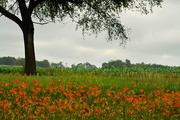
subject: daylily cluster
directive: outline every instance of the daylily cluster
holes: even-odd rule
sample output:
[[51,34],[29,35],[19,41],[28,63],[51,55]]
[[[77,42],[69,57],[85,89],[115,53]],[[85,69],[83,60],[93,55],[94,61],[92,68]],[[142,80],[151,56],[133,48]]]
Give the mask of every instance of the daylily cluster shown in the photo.
[[[126,87],[122,89],[118,89],[119,85],[111,86],[107,89],[91,83],[87,85],[77,85],[69,82],[66,84],[62,84],[62,80],[58,80],[55,82],[50,82],[45,85],[38,80],[30,80],[26,79],[22,81],[18,80],[14,80],[8,83],[1,83],[0,88],[0,117],[3,119],[35,119],[39,120],[52,119],[106,119],[118,120],[125,119],[167,119],[180,119],[180,92],[161,89],[156,90],[152,91],[147,94],[144,89],[132,89]],[[133,83],[136,85],[136,82]]]

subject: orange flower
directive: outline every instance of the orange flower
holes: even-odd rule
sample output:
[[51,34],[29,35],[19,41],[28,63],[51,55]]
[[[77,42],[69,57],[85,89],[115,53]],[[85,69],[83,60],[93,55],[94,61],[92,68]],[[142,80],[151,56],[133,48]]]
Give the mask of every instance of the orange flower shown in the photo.
[[180,117],[180,114],[176,114],[174,115],[172,116],[174,117]]
[[145,85],[149,85],[149,83],[147,82],[145,83],[143,84]]
[[100,101],[97,99],[96,99],[92,102],[97,103]]
[[16,95],[18,93],[14,90],[9,90],[11,93]]
[[45,118],[45,115],[43,114],[40,115],[42,116],[40,117]]
[[142,110],[141,109],[141,107],[139,105],[138,107],[134,107],[134,109],[136,109],[138,111]]
[[6,88],[8,86],[9,86],[10,83],[5,83]]
[[94,83],[89,83],[89,85],[92,85]]
[[71,85],[73,83],[71,82],[67,82],[67,84]]
[[26,89],[27,87],[28,89],[28,86],[26,82],[22,82],[22,87]]
[[36,118],[38,117],[33,115],[28,117],[32,119]]
[[179,104],[175,104],[171,107],[180,107],[180,103]]
[[128,91],[130,89],[128,88],[123,88],[123,91]]
[[121,112],[124,111],[120,109],[117,111]]
[[163,110],[167,113],[170,113],[170,111],[166,109]]
[[52,82],[48,83],[47,82],[48,86],[54,86],[56,84]]
[[137,81],[133,81],[133,83],[137,83]]
[[77,96],[81,96],[81,95],[78,91],[74,91],[74,94]]
[[99,88],[95,86],[96,87],[89,87],[89,89],[94,90],[98,90]]
[[165,112],[161,114],[165,116],[166,114],[166,116],[170,114]]
[[120,101],[120,105],[123,105],[124,103],[124,101]]
[[115,95],[116,100],[117,99],[120,99],[120,95]]
[[91,115],[88,113],[86,113],[82,115],[85,117]]
[[42,102],[36,102],[36,104],[43,105],[45,104]]
[[166,92],[169,92],[171,90],[166,90]]
[[109,110],[112,108],[109,106],[107,106],[106,109]]
[[131,114],[135,113],[134,112],[134,110],[128,109],[127,108],[127,112]]
[[33,103],[33,100],[32,99],[28,99],[29,104],[30,103]]
[[80,92],[85,92],[85,90],[80,90]]
[[109,114],[109,117],[111,117],[115,115],[116,113],[117,112],[112,112],[114,113]]
[[24,91],[20,91],[19,94],[20,95],[24,95],[24,96],[28,94]]
[[100,115],[98,114],[100,113],[95,113],[96,116]]
[[58,87],[60,91],[63,91],[63,87],[64,86],[60,85]]
[[140,92],[144,92],[144,90],[142,89],[139,90]]
[[109,93],[106,94],[107,96],[111,96],[111,94]]

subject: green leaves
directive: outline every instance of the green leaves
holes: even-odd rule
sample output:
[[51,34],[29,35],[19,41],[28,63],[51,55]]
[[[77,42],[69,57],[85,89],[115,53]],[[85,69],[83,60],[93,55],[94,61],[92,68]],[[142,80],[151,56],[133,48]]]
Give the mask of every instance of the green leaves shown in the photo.
[[[100,32],[105,31],[107,32],[107,40],[111,41],[115,39],[116,40],[120,40],[120,45],[124,45],[128,39],[128,33],[129,29],[122,25],[121,22],[120,18],[121,14],[122,11],[127,10],[137,11],[141,13],[147,14],[152,11],[153,6],[160,6],[163,0],[138,0],[140,1],[134,0],[35,0],[37,1],[31,0],[26,0],[26,6],[30,12],[30,14],[33,8],[32,16],[31,14],[31,16],[35,18],[36,21],[38,19],[40,23],[45,22],[53,21],[54,22],[57,20],[61,22],[61,21],[65,20],[66,17],[73,19],[71,20],[77,23],[77,28],[81,28],[83,33],[83,34],[88,33],[92,33],[98,35]],[[18,2],[13,0],[10,2],[6,0],[0,0],[0,4],[5,10],[7,5],[9,5],[8,9],[9,8],[13,14],[18,14],[18,8],[24,4],[20,4],[19,6]]]
[[0,6],[2,7],[6,7],[8,5],[6,5],[8,1],[6,0],[0,0]]
[[156,5],[159,6],[162,1],[163,0],[143,0],[139,1],[131,0],[111,0],[107,1],[103,0],[73,0],[61,1],[61,2],[57,0],[46,0],[46,1],[36,7],[34,11],[34,17],[39,18],[40,22],[47,20],[49,18],[53,21],[59,20],[62,21],[66,18],[69,17],[75,22],[77,23],[77,28],[81,28],[82,30],[83,35],[87,33],[90,34],[94,34],[98,35],[100,32],[105,31],[107,32],[107,40],[111,41],[114,40],[120,40],[120,45],[125,45],[125,44],[128,39],[128,35],[129,29],[122,25],[120,20],[121,12],[128,9],[141,12],[146,14],[152,11],[152,7]]

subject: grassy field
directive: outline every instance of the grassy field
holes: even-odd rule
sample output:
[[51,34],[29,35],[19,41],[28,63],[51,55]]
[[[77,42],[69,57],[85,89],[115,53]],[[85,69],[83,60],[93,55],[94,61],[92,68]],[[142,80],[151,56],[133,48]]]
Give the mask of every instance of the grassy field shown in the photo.
[[5,71],[6,69],[12,69],[13,73],[11,70],[6,70],[10,72],[0,73],[0,112],[0,118],[3,120],[29,120],[33,119],[42,120],[98,120],[96,119],[105,120],[180,120],[180,74],[179,68],[163,69],[165,68],[151,69],[146,68],[126,69],[127,70],[117,69],[106,70],[100,69],[89,70],[81,69],[46,69],[38,68],[38,71],[42,76],[25,76],[21,75],[22,69],[17,67],[13,68],[7,67],[0,71]]

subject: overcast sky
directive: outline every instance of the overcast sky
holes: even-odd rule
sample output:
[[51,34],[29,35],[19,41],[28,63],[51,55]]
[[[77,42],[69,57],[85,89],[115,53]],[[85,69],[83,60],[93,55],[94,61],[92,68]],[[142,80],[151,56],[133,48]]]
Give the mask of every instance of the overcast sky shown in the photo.
[[[164,3],[162,4],[162,8],[154,8],[152,14],[144,15],[140,15],[140,13],[130,12],[132,11],[126,11],[126,13],[122,13],[122,24],[131,29],[130,38],[125,47],[119,46],[119,41],[107,42],[105,39],[105,33],[100,34],[97,38],[94,35],[90,36],[86,35],[84,40],[80,29],[75,32],[75,24],[70,22],[66,24],[58,23],[51,23],[47,25],[39,26],[41,25],[35,25],[35,44],[36,60],[42,60],[46,59],[50,62],[56,62],[56,63],[61,61],[68,65],[81,63],[88,62],[97,66],[100,67],[103,62],[107,62],[110,60],[115,60],[119,59],[125,62],[125,59],[129,59],[133,63],[139,63],[143,62],[148,64],[151,63],[174,66],[180,66],[180,13],[179,15],[180,7],[180,0],[164,0]],[[0,57],[6,56],[19,57],[24,57],[24,45],[23,40],[22,33],[20,29],[15,23],[4,17],[0,17]]]

